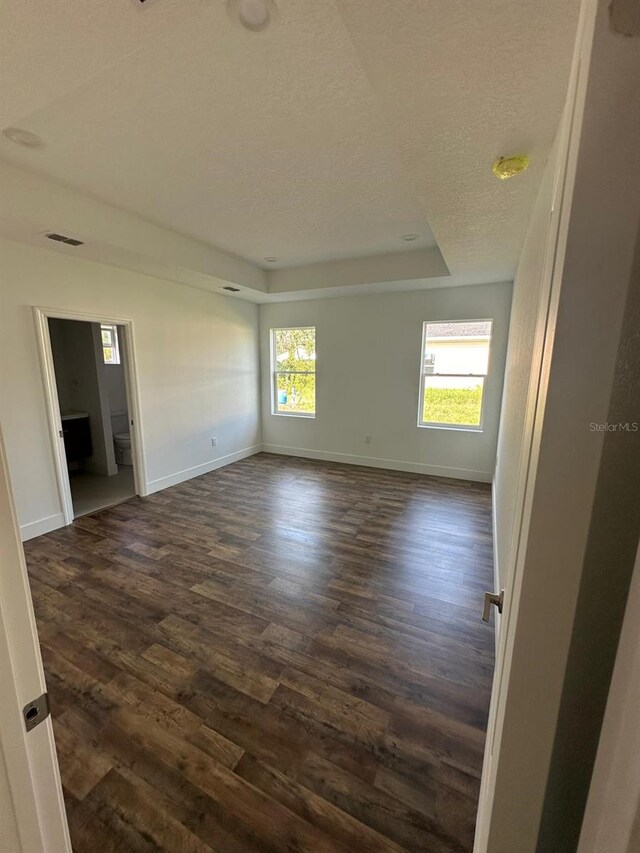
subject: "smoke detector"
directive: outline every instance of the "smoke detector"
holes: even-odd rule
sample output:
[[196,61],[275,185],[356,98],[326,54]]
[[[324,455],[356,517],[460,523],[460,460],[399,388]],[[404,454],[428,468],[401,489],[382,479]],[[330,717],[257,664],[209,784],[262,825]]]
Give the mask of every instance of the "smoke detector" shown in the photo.
[[244,28],[254,32],[264,31],[277,18],[277,10],[273,0],[227,0],[227,11],[232,20]]

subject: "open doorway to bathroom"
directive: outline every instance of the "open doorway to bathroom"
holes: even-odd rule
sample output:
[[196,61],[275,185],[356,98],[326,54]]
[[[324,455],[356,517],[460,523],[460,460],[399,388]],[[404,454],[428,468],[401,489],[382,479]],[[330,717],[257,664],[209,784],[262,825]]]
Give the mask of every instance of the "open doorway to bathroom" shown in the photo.
[[131,401],[128,338],[125,326],[112,321],[89,321],[48,315],[41,318],[45,375],[49,372],[48,393],[62,497],[67,524],[74,518],[117,504],[138,494],[136,472],[136,454],[132,444],[132,427],[134,422]]

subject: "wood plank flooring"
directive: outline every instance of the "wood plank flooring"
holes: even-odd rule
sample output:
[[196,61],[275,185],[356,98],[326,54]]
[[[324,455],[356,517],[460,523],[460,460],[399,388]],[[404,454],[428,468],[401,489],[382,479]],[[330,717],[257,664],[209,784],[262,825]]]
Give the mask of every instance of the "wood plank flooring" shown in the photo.
[[491,505],[487,485],[260,454],[146,498],[137,498],[25,544],[74,851],[80,853],[239,851],[426,851],[456,853],[471,851],[493,665],[493,630],[480,621],[482,591],[492,587]]

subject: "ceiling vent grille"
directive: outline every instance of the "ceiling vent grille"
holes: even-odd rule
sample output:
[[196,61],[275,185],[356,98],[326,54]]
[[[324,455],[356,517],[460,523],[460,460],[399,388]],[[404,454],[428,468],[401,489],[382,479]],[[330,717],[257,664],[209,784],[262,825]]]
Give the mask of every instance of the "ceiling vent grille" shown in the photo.
[[44,236],[48,239],[53,241],[62,243],[76,247],[84,244],[83,241],[73,238],[54,232],[47,232]]

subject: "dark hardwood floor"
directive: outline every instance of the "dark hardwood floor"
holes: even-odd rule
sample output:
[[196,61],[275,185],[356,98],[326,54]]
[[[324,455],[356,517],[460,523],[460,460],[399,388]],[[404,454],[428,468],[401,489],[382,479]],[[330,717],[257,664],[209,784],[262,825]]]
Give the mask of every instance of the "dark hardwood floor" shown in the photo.
[[492,588],[491,505],[486,485],[261,454],[143,499],[135,499],[25,544],[74,849],[78,853],[236,851],[428,851],[454,853],[471,850],[493,664],[493,631],[480,620],[482,590]]

